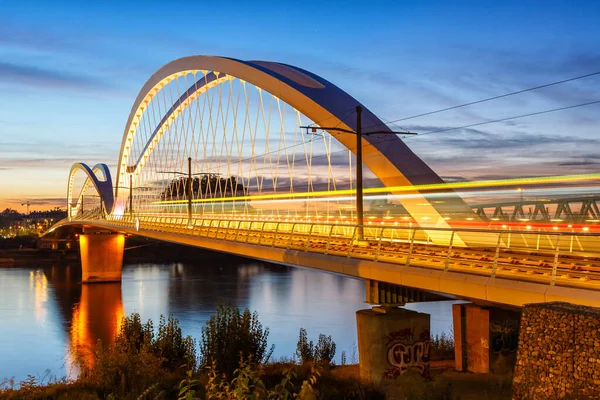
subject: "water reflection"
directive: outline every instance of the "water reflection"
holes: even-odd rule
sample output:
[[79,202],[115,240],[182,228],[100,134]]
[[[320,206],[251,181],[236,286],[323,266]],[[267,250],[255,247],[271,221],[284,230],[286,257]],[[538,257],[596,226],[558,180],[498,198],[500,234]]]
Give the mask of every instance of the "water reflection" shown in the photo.
[[108,283],[104,284],[96,284],[82,285],[80,301],[74,305],[70,327],[70,354],[73,360],[80,360],[91,366],[94,361],[94,353],[98,340],[105,344],[112,343],[120,327],[124,313],[120,283]]
[[[238,307],[258,311],[260,320],[270,331],[269,342],[276,345],[274,357],[291,357],[295,352],[299,329],[306,328],[310,339],[316,341],[320,332],[331,335],[337,346],[337,360],[344,349],[349,354],[356,339],[355,311],[369,306],[364,304],[364,281],[307,269],[278,266],[225,257],[217,259],[202,257],[192,262],[151,264],[145,263],[124,265],[122,284],[101,284],[81,285],[79,265],[56,265],[52,267],[0,269],[0,379],[13,376],[18,380],[23,379],[29,374],[41,376],[47,368],[56,376],[74,375],[73,361],[79,359],[93,363],[92,353],[98,340],[108,343],[113,340],[123,316],[137,311],[143,320],[152,319],[157,325],[160,315],[172,314],[179,319],[184,333],[199,339],[202,327],[220,301],[227,301]],[[446,303],[410,306],[419,310],[432,313],[432,334],[448,329],[451,324],[451,305]]]

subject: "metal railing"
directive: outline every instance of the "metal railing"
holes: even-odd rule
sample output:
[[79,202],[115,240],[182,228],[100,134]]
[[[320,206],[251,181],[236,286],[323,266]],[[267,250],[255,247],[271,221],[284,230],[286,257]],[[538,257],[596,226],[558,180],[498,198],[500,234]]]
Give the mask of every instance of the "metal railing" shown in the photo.
[[550,285],[574,286],[600,290],[600,235],[595,233],[551,232],[515,230],[450,229],[379,225],[363,225],[364,241],[358,241],[356,225],[336,224],[312,222],[201,218],[195,219],[168,217],[127,215],[119,218],[112,216],[93,220],[109,226],[146,230],[240,243],[324,254],[408,266],[413,266],[503,278],[546,283]]

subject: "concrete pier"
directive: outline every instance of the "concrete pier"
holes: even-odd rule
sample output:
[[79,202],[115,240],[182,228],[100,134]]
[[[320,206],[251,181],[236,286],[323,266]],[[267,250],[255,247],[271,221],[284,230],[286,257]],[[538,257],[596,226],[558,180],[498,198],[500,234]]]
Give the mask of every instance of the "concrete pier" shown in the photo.
[[430,315],[400,308],[390,308],[376,307],[372,309],[360,310],[356,313],[358,337],[359,363],[361,377],[371,379],[376,382],[394,380],[407,370],[412,369],[423,375],[427,375],[429,371]]
[[111,233],[84,233],[79,236],[82,272],[82,283],[109,282],[121,282],[122,274],[123,255],[125,239],[124,235]]

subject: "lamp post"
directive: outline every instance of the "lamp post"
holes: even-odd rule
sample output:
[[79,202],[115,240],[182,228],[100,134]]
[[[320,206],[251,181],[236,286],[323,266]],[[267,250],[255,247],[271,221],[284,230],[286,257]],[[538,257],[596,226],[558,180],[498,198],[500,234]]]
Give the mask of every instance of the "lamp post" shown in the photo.
[[[187,198],[187,205],[188,219],[190,223],[192,219],[192,200],[193,194],[192,181],[191,164],[192,158],[188,156],[188,169],[187,176],[188,178],[186,184],[185,190]],[[174,171],[156,171],[159,173],[171,173],[175,174],[186,175],[184,172]]]
[[[356,131],[334,127],[319,127],[320,130],[332,131],[356,134],[356,155],[357,159],[356,164],[356,200],[357,222],[357,234],[359,242],[364,240],[364,219],[363,196],[362,149],[362,136],[372,134],[400,134],[417,135],[417,133],[411,132],[381,131],[370,131],[367,133],[362,133],[362,106],[358,105],[355,109],[356,113]],[[307,133],[309,133],[308,129],[311,128],[312,132],[316,132],[317,127],[307,126],[301,126],[299,127],[307,129]]]
[[129,177],[129,184],[130,182],[129,191],[129,212],[132,217],[133,215],[133,203],[132,188],[133,190],[132,183],[132,174],[130,174]]
[[524,189],[522,188],[517,188],[517,190],[520,194],[520,200],[522,206],[523,201]]

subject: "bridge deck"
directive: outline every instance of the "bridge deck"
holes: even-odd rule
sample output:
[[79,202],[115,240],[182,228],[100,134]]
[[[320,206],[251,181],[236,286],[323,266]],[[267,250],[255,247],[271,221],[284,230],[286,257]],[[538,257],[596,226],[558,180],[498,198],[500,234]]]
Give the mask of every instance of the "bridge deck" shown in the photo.
[[600,236],[593,234],[580,235],[559,233],[487,231],[460,230],[461,235],[478,235],[478,246],[463,247],[435,245],[427,242],[426,231],[419,228],[365,226],[365,241],[356,241],[356,226],[309,223],[200,219],[189,224],[186,218],[137,217],[107,220],[74,220],[70,224],[94,226],[184,244],[207,248],[285,264],[309,267],[449,294],[464,298],[489,301],[519,306],[529,302],[563,300],[581,304],[600,305]]

